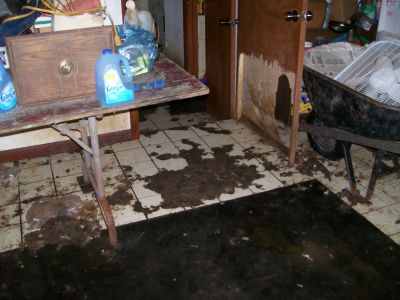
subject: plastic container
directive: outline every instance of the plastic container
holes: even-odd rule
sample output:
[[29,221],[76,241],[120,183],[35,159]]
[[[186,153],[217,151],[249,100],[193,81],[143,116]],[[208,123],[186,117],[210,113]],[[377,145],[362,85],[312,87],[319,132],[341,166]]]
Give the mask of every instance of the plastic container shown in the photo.
[[165,86],[165,76],[162,74],[153,70],[152,72],[136,76],[133,79],[134,89],[135,93],[138,92],[146,90],[158,89],[159,90],[164,88]]
[[12,79],[9,73],[5,70],[4,66],[1,62],[0,65],[0,112],[3,112],[8,111],[16,107],[17,102],[15,90]]
[[[128,104],[133,102],[135,98],[133,87],[133,83],[128,60],[120,54],[113,54],[111,49],[103,49],[103,55],[97,59],[95,67],[96,89],[99,103],[104,107],[113,107]],[[123,65],[124,70],[121,69]]]

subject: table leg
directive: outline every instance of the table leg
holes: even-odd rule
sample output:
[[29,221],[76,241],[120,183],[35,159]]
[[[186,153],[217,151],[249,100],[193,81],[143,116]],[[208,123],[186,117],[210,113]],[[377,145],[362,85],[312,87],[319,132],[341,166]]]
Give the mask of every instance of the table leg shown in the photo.
[[140,135],[140,129],[139,114],[139,110],[137,109],[133,109],[135,110],[130,110],[130,114],[131,132],[131,139],[134,140],[139,139]]
[[[84,184],[86,185],[90,185],[90,181],[89,172],[92,168],[91,163],[91,159],[90,154],[86,150],[82,148],[83,164],[83,172]],[[88,134],[87,129],[88,131],[88,124],[87,120],[81,120],[79,121],[80,127],[80,131],[82,142],[89,146],[89,141]]]
[[100,154],[98,138],[96,126],[96,118],[93,116],[88,118],[89,124],[89,129],[91,144],[93,155],[93,166],[96,184],[95,188],[97,199],[102,210],[103,216],[108,229],[110,242],[112,246],[117,246],[117,235],[114,221],[110,207],[105,195],[105,191],[102,170],[100,159]]

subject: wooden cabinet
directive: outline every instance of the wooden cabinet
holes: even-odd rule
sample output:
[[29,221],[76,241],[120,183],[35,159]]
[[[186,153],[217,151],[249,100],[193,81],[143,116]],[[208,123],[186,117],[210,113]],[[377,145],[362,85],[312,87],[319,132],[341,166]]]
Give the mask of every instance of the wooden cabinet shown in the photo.
[[105,48],[113,48],[113,35],[112,27],[91,28],[33,35],[11,37],[6,39],[7,50],[9,54],[10,66],[16,89],[19,105],[26,106],[77,98],[81,98],[96,95],[96,88],[94,74],[94,67],[97,59]]

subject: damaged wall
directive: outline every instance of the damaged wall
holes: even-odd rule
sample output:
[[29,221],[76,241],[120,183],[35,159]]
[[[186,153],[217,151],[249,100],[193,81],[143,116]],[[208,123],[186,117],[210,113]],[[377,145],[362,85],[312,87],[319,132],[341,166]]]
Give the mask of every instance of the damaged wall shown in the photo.
[[300,10],[303,6],[303,0],[271,1],[256,0],[252,1],[241,0],[239,4],[239,24],[238,47],[239,59],[238,82],[238,99],[239,115],[245,117],[273,138],[280,142],[282,141],[278,132],[278,121],[287,126],[290,118],[291,107],[294,97],[296,87],[296,75],[302,68],[302,61],[299,65],[299,48],[300,44],[301,22],[289,22],[284,20],[285,13],[295,9]]
[[[290,111],[290,101],[292,101],[293,93],[290,91],[294,89],[295,79],[295,73],[287,72],[281,67],[277,61],[270,63],[264,60],[262,56],[256,57],[252,55],[247,55],[242,53],[240,56],[239,67],[239,76],[241,79],[238,98],[241,109],[241,114],[247,118],[275,139],[280,140],[277,128],[277,122],[276,118],[281,119],[279,116],[288,115]],[[282,78],[286,78],[289,85],[286,86],[282,84]],[[277,96],[280,102],[279,110],[277,110]]]

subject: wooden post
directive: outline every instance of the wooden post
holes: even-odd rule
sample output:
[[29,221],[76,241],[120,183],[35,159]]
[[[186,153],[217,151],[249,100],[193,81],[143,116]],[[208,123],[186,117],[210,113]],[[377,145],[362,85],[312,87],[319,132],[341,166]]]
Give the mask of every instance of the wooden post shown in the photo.
[[[293,166],[295,162],[296,154],[296,149],[298,140],[299,120],[300,102],[301,90],[302,76],[303,72],[304,54],[304,47],[306,32],[306,21],[300,21],[300,36],[299,43],[298,64],[295,81],[294,93],[293,106],[293,114],[291,128],[291,132],[289,154],[289,166]],[[302,0],[301,5],[301,11],[308,11],[308,0]]]

